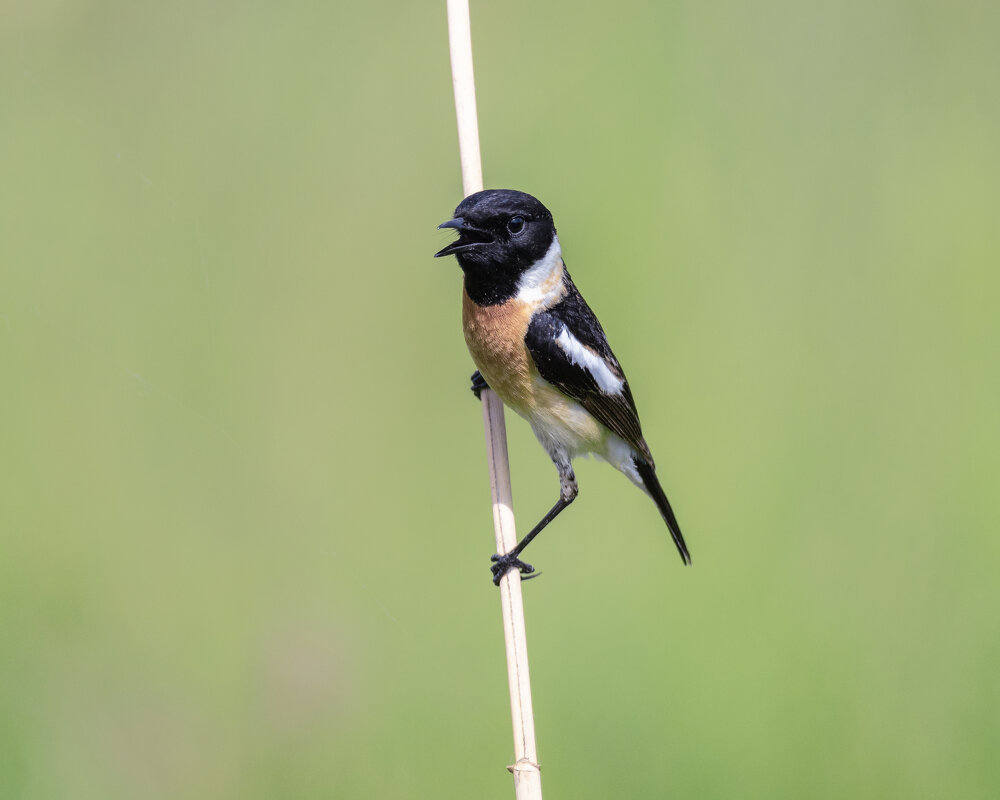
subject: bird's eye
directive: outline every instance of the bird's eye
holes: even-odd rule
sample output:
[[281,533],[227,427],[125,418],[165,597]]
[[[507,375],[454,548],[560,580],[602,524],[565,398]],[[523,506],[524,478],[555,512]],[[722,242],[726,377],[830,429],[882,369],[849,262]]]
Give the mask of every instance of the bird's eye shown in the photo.
[[514,216],[507,224],[508,231],[513,235],[518,235],[524,230],[525,221],[521,216]]

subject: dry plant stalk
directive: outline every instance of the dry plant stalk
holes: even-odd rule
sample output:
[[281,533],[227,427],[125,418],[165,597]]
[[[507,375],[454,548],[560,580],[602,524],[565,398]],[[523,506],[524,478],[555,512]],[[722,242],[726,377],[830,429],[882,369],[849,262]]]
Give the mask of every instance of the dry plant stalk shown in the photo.
[[[514,774],[516,800],[542,800],[540,770],[537,760],[520,572],[508,569],[499,586],[502,608],[514,743],[515,763],[507,768]],[[468,0],[447,0],[450,51],[464,192],[465,197],[483,189],[472,55]],[[495,393],[487,389],[481,395],[497,552],[503,554],[512,549],[517,542],[514,518],[503,405]]]

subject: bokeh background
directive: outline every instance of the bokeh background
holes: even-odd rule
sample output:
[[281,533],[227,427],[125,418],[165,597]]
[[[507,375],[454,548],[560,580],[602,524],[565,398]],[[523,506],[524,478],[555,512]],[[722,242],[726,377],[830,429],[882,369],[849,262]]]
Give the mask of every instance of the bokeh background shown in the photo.
[[[510,798],[511,735],[499,608],[487,565],[494,548],[479,406],[466,389],[472,368],[460,331],[460,274],[453,261],[430,258],[451,236],[435,229],[461,199],[444,4],[6,1],[0,8],[0,790],[2,798]],[[513,2],[472,5],[486,185],[530,190],[554,211],[569,266],[628,370],[648,437],[692,550],[694,567],[683,569],[653,505],[617,473],[593,461],[578,464],[581,498],[529,551],[544,577],[525,586],[543,788],[549,797],[986,798],[1000,797],[1000,537],[998,531],[1000,208],[1000,4],[983,2]],[[508,418],[517,513],[523,533],[557,497],[556,473],[522,421]]]

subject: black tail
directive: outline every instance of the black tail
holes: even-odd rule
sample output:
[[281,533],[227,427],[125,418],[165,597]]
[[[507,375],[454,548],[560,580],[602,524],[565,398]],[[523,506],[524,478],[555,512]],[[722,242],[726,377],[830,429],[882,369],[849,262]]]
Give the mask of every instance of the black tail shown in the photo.
[[646,489],[657,505],[661,514],[669,529],[675,544],[685,564],[690,565],[691,559],[678,523],[668,500],[656,476],[654,466],[643,459],[637,457],[633,459],[639,474],[642,479]]

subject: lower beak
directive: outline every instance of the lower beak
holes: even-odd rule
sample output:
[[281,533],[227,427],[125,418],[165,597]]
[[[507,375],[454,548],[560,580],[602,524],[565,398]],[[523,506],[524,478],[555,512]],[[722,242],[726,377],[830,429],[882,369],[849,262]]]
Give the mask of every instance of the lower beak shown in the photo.
[[493,238],[484,231],[478,229],[461,217],[457,217],[439,225],[439,229],[453,228],[459,232],[459,238],[441,250],[434,254],[434,257],[441,257],[464,251],[476,246],[491,243]]

